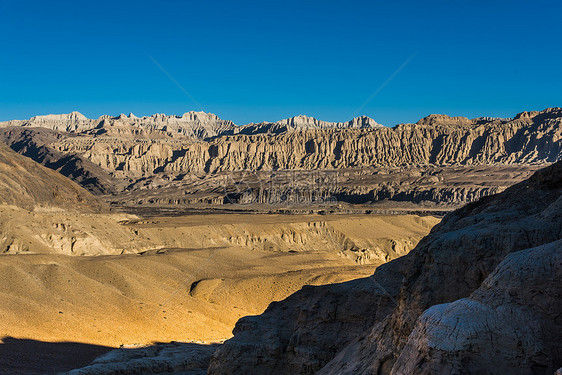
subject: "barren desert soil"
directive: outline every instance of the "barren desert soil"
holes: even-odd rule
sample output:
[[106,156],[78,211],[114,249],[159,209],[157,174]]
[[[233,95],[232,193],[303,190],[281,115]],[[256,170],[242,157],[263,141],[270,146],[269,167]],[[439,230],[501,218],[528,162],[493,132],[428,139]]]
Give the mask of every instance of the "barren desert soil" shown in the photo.
[[[117,225],[145,234],[143,248],[151,245],[155,249],[136,254],[85,256],[53,254],[4,254],[0,256],[0,336],[51,342],[66,341],[116,347],[122,345],[138,345],[170,341],[215,342],[229,338],[235,323],[242,316],[261,313],[272,301],[283,299],[307,284],[322,284],[339,282],[370,275],[381,261],[374,257],[369,264],[361,264],[331,243],[313,243],[322,232],[317,228],[328,225],[334,233],[344,234],[338,246],[354,255],[350,241],[361,249],[377,248],[383,252],[390,243],[399,248],[401,238],[414,244],[440,220],[434,217],[402,216],[344,216],[203,215],[171,218],[152,218],[148,221],[134,220]],[[205,236],[207,240],[180,248],[163,248],[157,244],[174,236],[190,239],[190,233]],[[239,245],[223,246],[219,240],[237,233],[238,237],[228,243]],[[107,233],[101,242],[105,244],[111,236]],[[121,228],[114,233],[117,237],[125,231]],[[243,235],[252,226],[253,232]],[[113,238],[117,244],[122,238]],[[271,245],[261,245],[269,240]]]

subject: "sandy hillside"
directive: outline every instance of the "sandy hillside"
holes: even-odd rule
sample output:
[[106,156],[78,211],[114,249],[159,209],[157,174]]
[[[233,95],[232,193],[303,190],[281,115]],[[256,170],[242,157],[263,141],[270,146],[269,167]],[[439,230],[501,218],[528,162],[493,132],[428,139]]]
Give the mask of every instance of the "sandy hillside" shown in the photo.
[[66,213],[31,213],[5,206],[1,212],[11,215],[10,225],[35,223],[29,233],[30,238],[41,238],[40,232],[60,229],[59,220],[67,224],[66,232],[82,230],[98,241],[100,249],[119,248],[133,238],[145,250],[138,254],[83,256],[52,254],[57,250],[43,243],[42,254],[12,254],[0,255],[0,294],[3,302],[0,306],[0,335],[46,341],[71,341],[113,346],[124,344],[145,344],[157,341],[213,341],[228,338],[235,323],[241,316],[261,313],[271,301],[283,299],[306,284],[323,284],[343,281],[371,274],[377,265],[410,249],[439,221],[434,217],[402,216],[371,216],[355,217],[343,216],[206,215],[171,218],[131,219],[109,215],[73,215]]
[[360,259],[362,263],[379,263],[408,252],[417,242],[438,220],[428,216],[422,218],[415,215],[368,216],[334,215],[254,215],[248,214],[234,215],[192,215],[181,217],[156,217],[142,219],[134,215],[118,214],[85,214],[63,211],[33,212],[14,206],[0,205],[0,253],[14,254],[35,253],[75,255],[110,255],[131,254],[165,248],[187,248],[194,249],[239,246],[257,250],[280,251],[296,251],[327,250],[335,252],[343,252],[352,259]]

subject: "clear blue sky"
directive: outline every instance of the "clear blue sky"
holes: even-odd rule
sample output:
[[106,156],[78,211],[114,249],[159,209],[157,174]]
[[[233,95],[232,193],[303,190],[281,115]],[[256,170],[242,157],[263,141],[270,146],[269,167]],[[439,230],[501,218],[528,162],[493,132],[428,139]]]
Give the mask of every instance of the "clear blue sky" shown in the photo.
[[562,106],[562,58],[560,17],[562,13],[561,1],[290,1],[19,1],[0,0],[0,120],[28,118],[33,115],[79,111],[89,117],[132,112],[139,116],[155,113],[177,114],[202,109],[240,124],[263,121],[274,121],[303,113],[328,121],[348,121],[354,114],[367,115],[386,125],[415,121],[431,112],[467,116],[511,116],[522,110],[537,110],[552,106]]

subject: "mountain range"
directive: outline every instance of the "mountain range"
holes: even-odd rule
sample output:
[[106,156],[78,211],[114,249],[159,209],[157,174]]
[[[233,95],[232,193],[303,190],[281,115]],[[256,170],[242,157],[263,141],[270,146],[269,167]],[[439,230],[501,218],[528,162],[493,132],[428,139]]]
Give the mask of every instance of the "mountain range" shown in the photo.
[[[139,118],[133,115],[103,116],[94,120],[75,112],[65,115],[36,116],[28,120],[16,120],[0,123],[0,139],[14,150],[72,179],[94,194],[104,195],[109,203],[120,206],[186,207],[195,205],[256,204],[272,203],[283,205],[290,201],[316,202],[327,199],[346,204],[366,204],[385,201],[419,204],[449,204],[457,206],[503,190],[513,183],[529,177],[532,171],[562,158],[562,108],[551,108],[541,111],[522,112],[511,118],[466,118],[432,114],[413,124],[399,124],[392,128],[382,126],[368,117],[359,117],[344,123],[330,123],[302,115],[273,123],[265,122],[240,126],[204,112],[188,112],[181,116],[152,115]],[[336,184],[329,185],[287,183],[287,171],[312,171],[325,174],[337,171]],[[475,177],[474,168],[487,171]]]

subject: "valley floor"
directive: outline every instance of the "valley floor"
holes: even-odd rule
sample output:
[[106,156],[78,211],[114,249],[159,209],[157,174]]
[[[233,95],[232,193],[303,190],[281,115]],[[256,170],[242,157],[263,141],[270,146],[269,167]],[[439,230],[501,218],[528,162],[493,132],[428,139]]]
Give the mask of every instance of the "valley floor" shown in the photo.
[[[431,216],[399,215],[383,216],[321,215],[197,215],[143,219],[135,216],[90,215],[75,216],[58,212],[33,213],[5,205],[0,211],[12,225],[3,225],[1,237],[11,238],[12,246],[6,246],[7,253],[0,255],[0,337],[4,337],[4,344],[71,342],[90,345],[95,354],[119,346],[137,346],[176,341],[206,344],[220,342],[230,337],[235,323],[241,316],[261,314],[272,301],[282,300],[307,284],[317,285],[341,282],[370,275],[378,265],[409,252],[440,219]],[[77,242],[77,237],[82,238],[84,249],[89,242],[97,245],[97,256],[60,254],[66,247],[60,244]],[[131,247],[122,255],[120,245],[132,242],[128,236],[138,238],[140,249],[135,253]],[[25,224],[34,230],[24,236],[17,226]],[[39,252],[33,252],[33,243],[40,243]],[[28,237],[32,245],[22,246]],[[56,346],[57,351],[65,350],[63,346]]]

